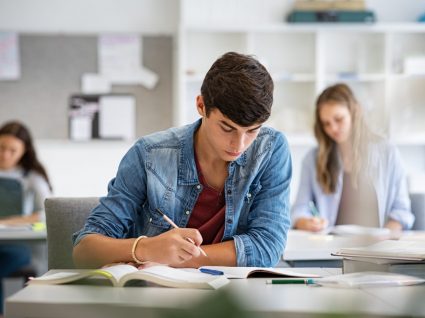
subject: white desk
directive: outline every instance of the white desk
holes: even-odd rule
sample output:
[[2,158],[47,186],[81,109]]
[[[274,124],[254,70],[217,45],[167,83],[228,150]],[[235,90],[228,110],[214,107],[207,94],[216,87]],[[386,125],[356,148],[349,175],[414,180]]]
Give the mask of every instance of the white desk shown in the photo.
[[[264,278],[253,278],[242,280],[232,280],[228,286],[217,291],[190,289],[178,289],[154,287],[136,287],[116,288],[108,286],[70,285],[47,286],[39,285],[28,286],[6,300],[6,318],[25,317],[31,318],[50,317],[82,317],[98,318],[117,317],[166,317],[166,313],[180,311],[191,310],[193,318],[193,306],[197,311],[207,307],[199,303],[210,302],[213,307],[220,293],[229,292],[233,300],[245,310],[257,317],[304,317],[325,316],[331,314],[350,314],[354,313],[361,317],[366,316],[392,317],[403,316],[420,316],[425,315],[425,304],[422,299],[425,294],[425,286],[380,288],[376,289],[345,289],[307,286],[308,285],[267,285]],[[332,272],[328,270],[307,268],[306,272],[314,272],[324,275]],[[332,273],[339,271],[334,269]]]
[[[288,234],[287,243],[283,257],[283,261],[287,262],[289,265],[299,267],[310,266],[309,263],[316,267],[335,267],[330,264],[336,264],[336,267],[342,267],[342,257],[333,256],[330,254],[337,251],[341,248],[361,246],[369,245],[380,240],[379,238],[371,236],[339,235],[323,234],[318,234],[310,232],[297,230],[290,230]],[[401,239],[411,237],[415,237],[424,236],[423,232],[403,232]]]
[[33,243],[37,243],[46,241],[47,235],[45,230],[41,231],[34,231],[30,228],[26,229],[13,229],[0,227],[0,244],[22,243],[24,244]]

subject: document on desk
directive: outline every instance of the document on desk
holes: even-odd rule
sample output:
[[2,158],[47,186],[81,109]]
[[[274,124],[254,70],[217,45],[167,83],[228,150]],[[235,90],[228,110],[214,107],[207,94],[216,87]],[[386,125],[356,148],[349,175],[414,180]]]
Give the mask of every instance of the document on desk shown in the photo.
[[351,224],[347,224],[345,225],[337,225],[329,228],[325,230],[327,234],[344,235],[351,236],[369,236],[378,237],[383,239],[390,238],[391,230],[387,228],[368,227]]
[[28,230],[32,230],[32,224],[28,223],[28,224],[10,225],[0,224],[0,231],[5,231],[3,232],[12,231],[17,231]]
[[232,279],[244,279],[252,277],[292,277],[309,278],[313,278],[320,277],[320,275],[310,273],[298,272],[291,269],[285,268],[274,268],[252,267],[238,267],[216,266],[205,266],[198,268],[201,269],[213,270],[216,271],[223,272],[225,277]]
[[315,284],[328,287],[351,288],[362,288],[384,286],[404,286],[421,284],[425,283],[425,279],[417,277],[402,274],[379,272],[368,271],[366,272],[362,272],[330,276],[323,278],[314,279]]

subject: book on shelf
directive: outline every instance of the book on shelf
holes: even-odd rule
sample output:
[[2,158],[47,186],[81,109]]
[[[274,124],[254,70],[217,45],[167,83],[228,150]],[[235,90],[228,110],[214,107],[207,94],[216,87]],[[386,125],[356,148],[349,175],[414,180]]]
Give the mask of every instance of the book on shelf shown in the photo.
[[366,272],[360,272],[347,274],[328,276],[323,278],[315,279],[314,283],[321,286],[329,287],[352,288],[383,287],[396,286],[407,286],[425,283],[425,279],[408,275],[391,273],[368,271]]
[[213,289],[217,289],[227,284],[229,281],[224,275],[218,276],[206,274],[194,269],[180,269],[174,268],[164,265],[160,265],[139,269],[131,265],[123,264],[118,264],[98,269],[90,270],[86,269],[76,270],[62,270],[57,272],[51,273],[32,279],[28,282],[29,285],[42,284],[63,284],[81,281],[89,283],[97,279],[109,281],[115,287],[123,287],[131,284],[135,282],[147,282],[167,287],[184,288]]
[[323,10],[366,10],[365,0],[336,0],[332,1],[326,0],[297,0],[294,4],[294,9],[299,11],[308,10],[322,11]]
[[425,246],[423,241],[397,240],[384,240],[367,246],[342,248],[332,255],[349,258],[350,257],[357,257],[381,259],[386,259],[406,261],[416,261],[420,262],[425,261]]
[[244,279],[252,277],[290,277],[309,278],[313,278],[320,277],[320,275],[295,271],[291,269],[285,268],[275,268],[265,267],[267,268],[259,267],[238,267],[216,266],[204,266],[199,269],[204,269],[217,271],[223,273],[226,278],[233,279]]
[[425,278],[425,261],[421,262],[413,261],[406,261],[394,260],[390,259],[384,260],[380,258],[377,259],[373,258],[367,258],[355,257],[353,258],[343,258],[343,273],[345,274],[368,271],[388,272],[393,273],[404,274],[418,277]]

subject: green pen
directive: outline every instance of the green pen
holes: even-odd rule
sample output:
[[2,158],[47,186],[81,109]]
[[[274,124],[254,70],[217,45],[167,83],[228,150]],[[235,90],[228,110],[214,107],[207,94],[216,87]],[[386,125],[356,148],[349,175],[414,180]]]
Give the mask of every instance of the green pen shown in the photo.
[[307,284],[307,285],[311,284],[315,284],[315,282],[313,279],[309,278],[307,279],[278,279],[266,280],[266,284]]
[[309,204],[310,211],[314,218],[315,217],[320,217],[320,214],[313,201],[310,201]]

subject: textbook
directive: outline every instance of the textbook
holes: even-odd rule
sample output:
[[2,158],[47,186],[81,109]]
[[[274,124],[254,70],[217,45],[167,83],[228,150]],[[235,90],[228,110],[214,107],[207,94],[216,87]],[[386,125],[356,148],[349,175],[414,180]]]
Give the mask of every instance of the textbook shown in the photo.
[[416,241],[384,240],[368,246],[360,247],[354,247],[342,248],[337,252],[331,255],[346,257],[355,257],[374,258],[409,261],[425,261],[425,246],[423,241]]
[[272,276],[281,277],[292,277],[309,278],[313,278],[320,277],[320,275],[307,273],[303,273],[297,272],[287,268],[279,268],[247,267],[238,267],[216,266],[204,266],[199,268],[200,270],[204,269],[211,270],[223,273],[225,277],[232,279],[243,279],[253,277],[268,277]]
[[110,281],[114,287],[123,287],[137,281],[144,281],[167,287],[184,288],[213,289],[217,289],[227,284],[230,281],[224,276],[216,276],[207,274],[193,270],[178,269],[163,265],[159,265],[145,268],[140,270],[131,265],[123,264],[119,264],[100,269],[90,270],[66,270],[44,275],[30,280],[28,284],[32,285],[39,284],[64,284],[79,281],[85,279],[93,279],[97,278],[106,279]]

